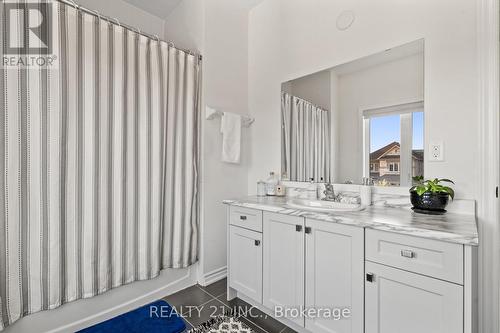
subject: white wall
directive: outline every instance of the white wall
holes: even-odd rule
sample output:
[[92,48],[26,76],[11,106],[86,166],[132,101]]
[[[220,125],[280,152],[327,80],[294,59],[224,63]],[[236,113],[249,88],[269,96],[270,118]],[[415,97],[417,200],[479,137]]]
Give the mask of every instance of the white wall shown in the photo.
[[[249,107],[256,120],[252,128],[252,149],[248,180],[250,192],[254,192],[253,184],[272,170],[280,170],[280,136],[279,125],[280,103],[280,84],[285,81],[325,69],[419,39],[425,38],[425,142],[443,141],[445,146],[445,162],[425,162],[426,177],[445,176],[456,181],[457,196],[461,198],[476,198],[477,171],[478,99],[476,44],[476,10],[474,0],[443,0],[438,3],[433,0],[401,0],[396,2],[392,0],[360,0],[355,2],[347,0],[330,1],[326,0],[266,0],[250,12],[249,25]],[[335,25],[337,17],[343,10],[354,10],[357,19],[348,31],[338,31]]]
[[204,3],[200,0],[182,0],[165,20],[164,31],[165,39],[174,43],[175,45],[185,49],[195,50],[203,54],[204,48],[205,11]]
[[250,11],[248,36],[249,44],[248,74],[249,78],[249,110],[255,120],[250,129],[251,145],[251,153],[248,174],[248,184],[249,194],[256,194],[256,182],[267,177],[270,171],[280,172],[281,168],[281,140],[280,117],[281,102],[280,95],[281,83],[324,69],[320,68],[307,72],[291,75],[285,79],[281,74],[281,63],[287,56],[281,48],[282,43],[281,32],[284,28],[281,24],[281,1],[266,0]]
[[362,159],[363,145],[362,126],[360,109],[387,106],[416,101],[424,100],[424,66],[422,53],[393,61],[358,71],[338,76],[339,129],[339,170],[337,182],[343,183],[347,180],[352,180],[358,183],[361,182],[363,171]]
[[[248,11],[244,8],[238,6],[234,0],[206,0],[206,25],[204,61],[204,96],[205,104],[224,111],[243,114],[248,114]],[[226,237],[227,233],[226,208],[221,203],[223,199],[238,197],[247,194],[247,167],[249,160],[248,129],[242,128],[242,157],[240,166],[220,162],[222,138],[219,132],[220,124],[219,120],[205,122],[203,138],[204,142],[204,231],[202,236],[204,244],[203,251],[203,272],[206,274],[226,266]]]
[[[248,114],[248,7],[242,2],[231,0],[184,0],[183,5],[176,8],[166,20],[165,30],[166,38],[178,45],[200,50],[203,55],[203,104],[224,111],[243,114]],[[203,106],[202,115],[202,152],[203,157],[201,174],[202,190],[202,213],[200,282],[204,283],[212,279],[224,276],[226,267],[226,208],[222,203],[223,199],[240,197],[247,194],[247,167],[249,160],[248,130],[244,128],[242,132],[242,155],[241,164],[236,165],[220,162],[222,138],[220,132],[220,119],[205,121]],[[204,25],[200,28],[195,20],[201,20]]]
[[334,182],[339,179],[340,167],[341,160],[340,149],[340,145],[335,143],[340,143],[340,121],[339,98],[339,78],[337,74],[334,70],[330,70],[330,87],[331,91],[330,124],[331,138],[332,146],[330,151],[331,153],[331,168],[330,181]]
[[118,19],[122,23],[126,24],[132,27],[139,28],[140,30],[150,34],[155,34],[162,38],[163,38],[164,28],[163,29],[164,20],[126,2],[121,0],[77,0],[76,3],[89,9],[97,11],[101,14],[107,16]]
[[288,92],[295,96],[302,98],[326,110],[330,110],[331,106],[330,71],[323,71],[317,73],[305,76],[288,82],[288,84],[284,84],[284,88],[288,89]]

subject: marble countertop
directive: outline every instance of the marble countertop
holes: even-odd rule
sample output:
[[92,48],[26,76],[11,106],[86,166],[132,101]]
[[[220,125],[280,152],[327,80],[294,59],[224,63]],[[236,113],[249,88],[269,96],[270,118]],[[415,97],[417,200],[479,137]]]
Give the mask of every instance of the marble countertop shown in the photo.
[[378,205],[370,206],[361,211],[353,212],[319,212],[303,209],[291,208],[286,205],[287,198],[279,197],[264,197],[251,196],[235,200],[224,200],[223,203],[229,205],[250,208],[294,216],[298,216],[331,222],[368,228],[378,230],[386,231],[449,242],[475,246],[479,244],[476,220],[475,216],[448,212],[443,215],[428,215],[415,213],[406,205],[397,206],[393,205]]

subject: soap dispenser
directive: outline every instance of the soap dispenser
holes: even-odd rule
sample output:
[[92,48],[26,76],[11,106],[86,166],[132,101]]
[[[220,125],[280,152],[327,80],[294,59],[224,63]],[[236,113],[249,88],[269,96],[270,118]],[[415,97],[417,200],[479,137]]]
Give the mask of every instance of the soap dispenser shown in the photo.
[[323,177],[320,177],[320,183],[317,184],[317,199],[323,200],[325,197],[324,191],[325,189],[325,182]]
[[276,186],[277,186],[279,182],[278,178],[275,174],[274,172],[270,172],[270,176],[269,177],[266,181],[266,195],[271,196],[275,196],[276,194]]

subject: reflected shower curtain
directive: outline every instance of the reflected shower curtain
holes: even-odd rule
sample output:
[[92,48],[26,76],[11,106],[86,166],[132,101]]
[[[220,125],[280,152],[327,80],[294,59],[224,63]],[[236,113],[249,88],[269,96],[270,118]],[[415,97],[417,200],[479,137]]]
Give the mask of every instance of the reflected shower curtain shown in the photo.
[[328,111],[320,108],[305,100],[282,91],[281,107],[282,135],[282,172],[286,173],[290,180],[295,181],[309,181],[311,178],[318,182],[322,180],[328,182],[330,181],[330,151],[331,147],[330,140],[330,120]]
[[[200,63],[197,57],[104,20],[81,12],[58,2],[52,2],[50,13],[53,33],[45,32],[52,40],[57,62],[52,68],[1,68],[0,76],[0,330],[26,315],[42,310],[55,308],[67,302],[96,295],[123,284],[156,277],[162,269],[187,267],[197,260],[198,205],[199,107]],[[5,21],[6,10],[2,1],[0,43],[4,46],[8,30]],[[20,21],[11,23],[10,28],[23,25]]]

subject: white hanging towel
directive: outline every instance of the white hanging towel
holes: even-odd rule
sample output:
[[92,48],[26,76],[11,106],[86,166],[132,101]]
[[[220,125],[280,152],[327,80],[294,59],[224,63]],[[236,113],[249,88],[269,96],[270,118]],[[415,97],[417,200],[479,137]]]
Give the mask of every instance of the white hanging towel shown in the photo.
[[240,163],[241,137],[241,132],[242,118],[240,115],[224,112],[221,119],[221,132],[223,136],[222,151],[222,161],[230,163]]

